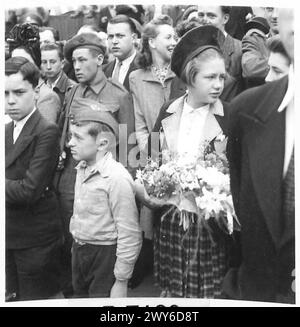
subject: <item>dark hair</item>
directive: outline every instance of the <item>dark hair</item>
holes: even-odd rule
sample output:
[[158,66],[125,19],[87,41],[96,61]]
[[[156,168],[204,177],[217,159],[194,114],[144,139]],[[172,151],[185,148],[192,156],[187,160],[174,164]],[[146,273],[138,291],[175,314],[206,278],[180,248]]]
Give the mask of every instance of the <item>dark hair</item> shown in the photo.
[[281,54],[282,55],[287,58],[287,59],[290,65],[291,64],[291,60],[281,40],[279,35],[275,35],[267,39],[267,46],[270,52],[277,53]]
[[144,23],[144,18],[145,10],[143,6],[141,5],[132,5],[134,6],[128,5],[117,5],[115,9],[118,16],[119,15],[125,15],[136,20],[139,24],[143,25]]
[[118,15],[109,20],[109,22],[107,23],[112,24],[127,23],[129,26],[132,33],[134,33],[138,34],[138,32],[135,24],[131,18],[125,15],[121,14],[119,15]]
[[8,75],[17,74],[19,71],[22,75],[24,80],[26,80],[35,88],[38,84],[39,82],[40,72],[37,66],[29,61],[29,60],[23,57],[20,57],[16,56],[18,57],[9,58],[5,63],[5,75],[10,76]]
[[58,30],[52,27],[41,26],[43,27],[39,27],[39,32],[43,32],[48,30],[52,32],[53,36],[55,41],[59,41],[59,34]]
[[221,10],[224,15],[226,14],[230,15],[231,9],[233,7],[229,6],[220,6]]
[[39,35],[39,30],[37,26],[27,23],[19,24],[15,25],[9,33],[7,40],[6,40],[9,44],[9,53],[11,54],[13,50],[19,48],[23,49],[30,55],[37,66],[40,67],[41,61],[40,45],[39,40],[40,40]]
[[181,74],[180,78],[186,85],[191,86],[194,84],[196,75],[197,75],[200,70],[199,66],[206,61],[215,58],[219,58],[224,60],[224,65],[225,63],[224,57],[222,53],[223,52],[216,50],[218,49],[211,48],[207,48],[209,49],[205,50],[189,61],[183,70]]
[[187,20],[187,19],[179,23],[176,27],[176,32],[178,36],[180,38],[189,31],[194,28],[197,27],[201,26],[202,24],[199,18],[198,17],[194,17],[189,20]]
[[141,68],[146,69],[151,66],[153,60],[149,45],[149,39],[154,38],[158,35],[157,27],[163,25],[168,25],[173,26],[173,22],[170,16],[166,15],[161,15],[147,23],[144,27],[142,34],[141,44],[142,48],[141,50],[141,54],[137,59],[137,63]]
[[56,50],[58,53],[58,55],[61,61],[62,60],[64,59],[63,53],[63,49],[61,44],[51,43],[46,43],[48,44],[43,44],[40,49],[42,51],[40,52],[45,51],[49,51]]

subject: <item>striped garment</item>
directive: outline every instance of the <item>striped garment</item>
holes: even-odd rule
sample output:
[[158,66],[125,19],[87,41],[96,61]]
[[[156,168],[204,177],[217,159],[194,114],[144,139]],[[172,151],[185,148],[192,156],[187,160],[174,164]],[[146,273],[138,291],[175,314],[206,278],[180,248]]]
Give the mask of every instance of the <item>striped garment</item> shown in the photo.
[[196,216],[195,221],[190,227],[187,232],[184,232],[182,226],[179,226],[180,217],[169,212],[160,224],[155,228],[154,235],[154,268],[155,280],[162,291],[162,296],[194,298],[218,298],[221,294],[221,284],[224,276],[227,270],[227,255],[225,239],[219,239],[217,243],[212,241],[207,230],[203,228],[199,230]]

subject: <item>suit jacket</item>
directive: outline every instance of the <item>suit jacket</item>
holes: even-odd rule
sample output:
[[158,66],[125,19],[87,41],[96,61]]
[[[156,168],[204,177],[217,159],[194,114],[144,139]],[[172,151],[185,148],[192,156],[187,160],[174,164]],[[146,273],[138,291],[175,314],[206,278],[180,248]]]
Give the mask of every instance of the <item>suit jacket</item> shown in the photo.
[[288,77],[256,88],[249,89],[236,98],[231,104],[231,111],[229,127],[228,156],[230,164],[231,186],[235,209],[242,226],[241,235],[242,262],[239,268],[230,270],[224,280],[223,291],[230,298],[256,301],[283,302],[294,302],[295,298],[292,289],[293,278],[292,273],[295,266],[295,228],[281,230],[282,216],[281,190],[285,149],[285,112],[279,114],[277,111],[287,89]]
[[[129,92],[130,92],[129,77],[129,76],[131,72],[136,70],[139,68],[136,63],[136,60],[137,54],[134,59],[131,63],[130,65],[127,73],[124,80],[123,85],[127,90]],[[112,61],[105,65],[103,65],[103,71],[105,74],[107,78],[112,77],[112,74],[116,63],[116,59]]]
[[50,122],[57,123],[61,110],[62,106],[59,96],[43,81],[39,84],[39,95],[36,106],[42,115]]
[[228,34],[225,39],[222,49],[224,54],[226,71],[235,79],[235,83],[230,86],[235,89],[235,95],[239,94],[240,92],[244,90],[244,82],[242,76],[242,68],[241,64],[242,54],[242,45],[241,41],[232,37]]
[[5,128],[5,169],[6,181],[5,185],[6,197],[6,247],[14,249],[27,248],[48,243],[60,237],[61,223],[59,216],[57,200],[55,195],[51,188],[51,181],[57,161],[59,151],[58,142],[59,137],[58,128],[41,116],[37,109],[28,120],[24,126],[15,144],[13,144],[13,122],[8,123]]
[[62,107],[64,104],[65,96],[68,91],[75,85],[77,84],[76,82],[69,78],[68,77],[65,72],[62,71],[62,73],[59,79],[53,89],[54,92],[59,96],[61,103]]

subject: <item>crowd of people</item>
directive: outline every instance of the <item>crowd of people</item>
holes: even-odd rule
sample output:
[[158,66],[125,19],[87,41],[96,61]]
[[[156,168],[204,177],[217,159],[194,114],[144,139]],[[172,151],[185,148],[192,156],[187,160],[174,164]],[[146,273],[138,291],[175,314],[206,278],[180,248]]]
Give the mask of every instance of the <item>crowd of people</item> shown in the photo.
[[[58,29],[46,25],[47,15],[42,16],[39,10],[23,11],[17,17],[12,10],[6,25],[5,73],[6,265],[6,301],[85,297],[127,297],[128,287],[136,288],[147,274],[153,273],[162,297],[215,298],[288,303],[296,303],[293,285],[295,262],[294,141],[293,40],[293,9],[216,6],[169,6],[159,11],[141,6],[107,6],[98,12],[96,6],[84,6],[73,13],[74,18],[81,14],[87,19],[74,36],[60,41]],[[141,196],[135,182],[137,170],[145,167],[148,158],[168,150],[188,158],[196,155],[201,145],[208,141],[212,148],[219,133],[227,137],[226,155],[229,163],[231,189],[235,211],[242,228],[229,236],[217,226],[212,226],[213,238],[206,229],[198,229],[196,216],[187,236],[177,215],[171,214],[172,206]],[[153,135],[159,135],[154,152]]]

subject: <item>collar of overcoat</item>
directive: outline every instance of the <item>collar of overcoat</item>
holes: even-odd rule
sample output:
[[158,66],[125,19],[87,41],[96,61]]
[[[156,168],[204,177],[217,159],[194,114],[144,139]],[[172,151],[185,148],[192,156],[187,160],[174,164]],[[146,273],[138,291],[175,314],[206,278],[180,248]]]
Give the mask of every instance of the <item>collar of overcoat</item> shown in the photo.
[[294,230],[287,230],[282,238],[280,227],[281,225],[282,192],[281,190],[283,174],[283,168],[285,152],[285,111],[278,113],[278,109],[286,92],[288,84],[288,77],[284,77],[283,79],[273,82],[266,86],[264,95],[260,100],[253,114],[240,113],[240,115],[245,124],[243,124],[247,134],[247,149],[251,176],[258,201],[274,243],[277,248],[281,247],[294,237]]

